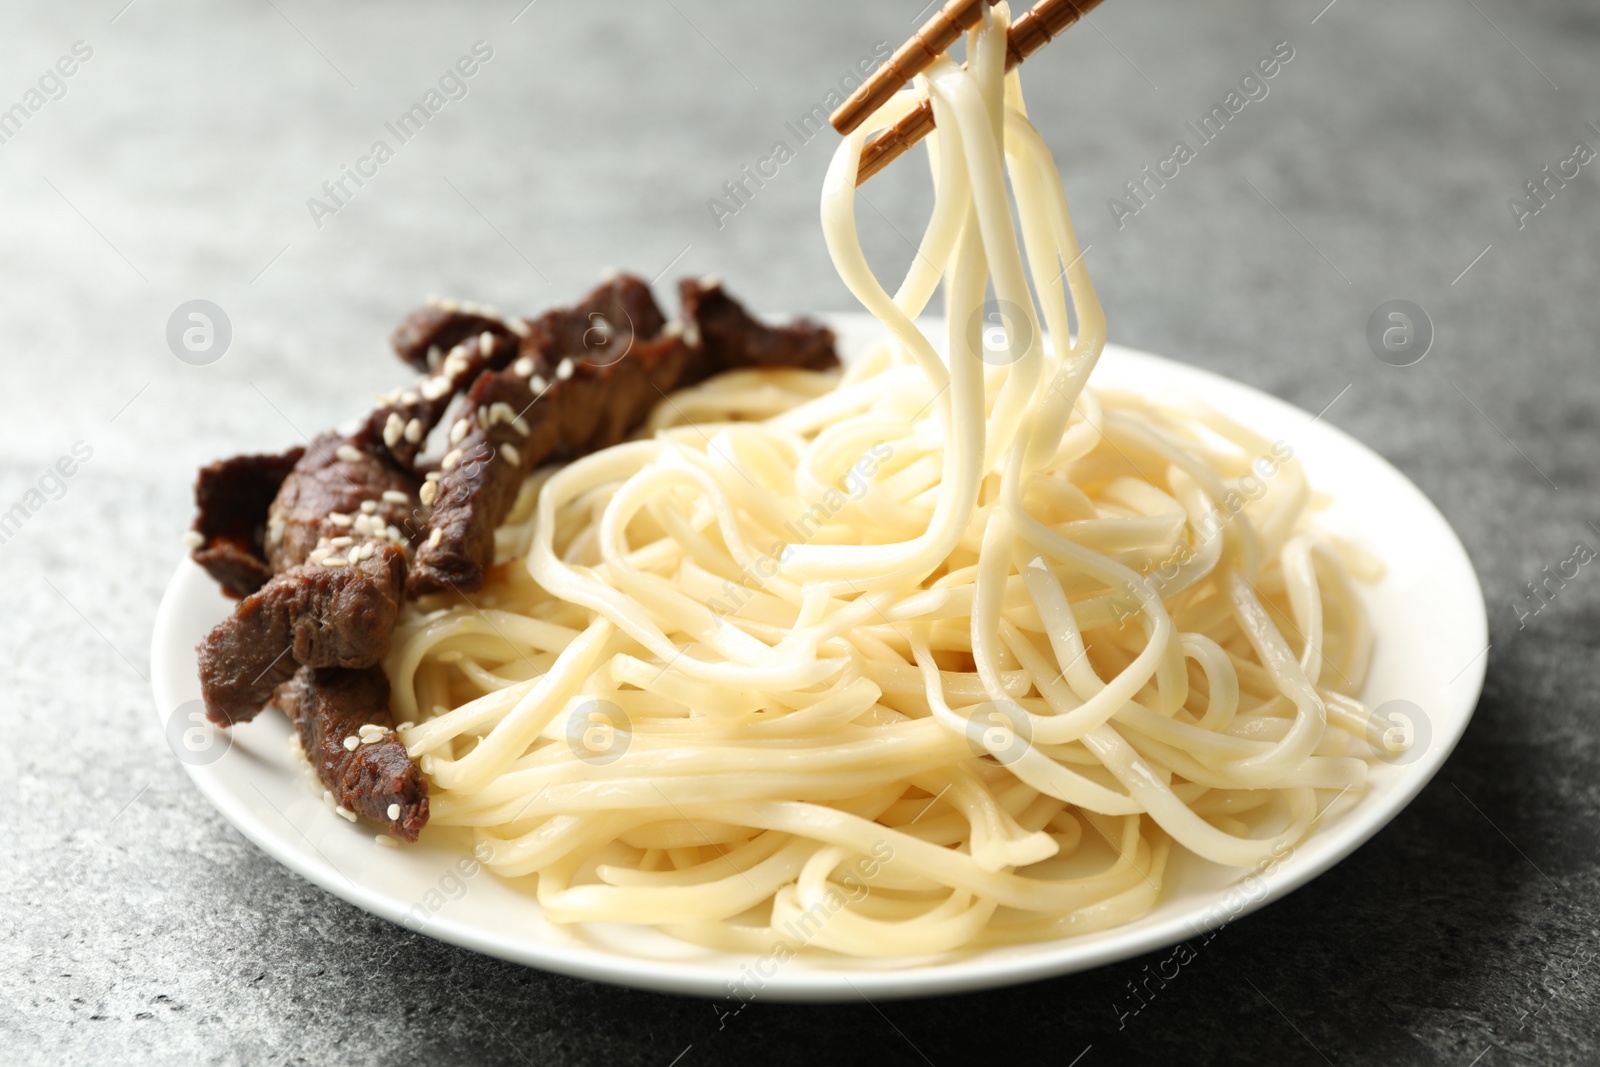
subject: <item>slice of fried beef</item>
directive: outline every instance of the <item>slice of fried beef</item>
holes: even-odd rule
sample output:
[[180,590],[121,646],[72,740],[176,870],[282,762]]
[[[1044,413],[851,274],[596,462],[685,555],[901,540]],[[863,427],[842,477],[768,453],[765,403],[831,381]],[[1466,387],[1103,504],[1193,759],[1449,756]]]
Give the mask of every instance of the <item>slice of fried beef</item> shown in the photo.
[[[402,600],[406,571],[404,550],[390,541],[374,539],[301,564],[273,577],[263,588],[243,600],[229,617],[215,627],[199,647],[200,682],[208,719],[224,727],[253,718],[271,697],[274,690],[301,666],[363,668],[377,664],[387,652]],[[350,561],[351,547],[359,558]]]
[[194,487],[198,513],[192,529],[201,538],[191,557],[208,571],[228,595],[243,598],[262,586],[273,574],[266,557],[265,540],[269,509],[283,482],[305,451],[299,447],[280,454],[238,456],[201,467]]
[[638,277],[626,274],[614,274],[571,307],[555,309],[527,323],[529,332],[524,341],[524,353],[534,352],[546,355],[592,356],[595,362],[608,363],[620,359],[634,339],[650,339],[658,336],[666,325],[666,318],[658,307],[648,284]]
[[513,328],[495,315],[480,313],[476,306],[465,306],[453,301],[435,301],[410,313],[392,333],[390,343],[396,353],[403,361],[422,372],[434,372],[451,349],[486,332],[496,336],[515,338]]
[[494,531],[512,508],[523,477],[545,462],[568,460],[624,440],[668,393],[726,369],[777,366],[823,369],[837,364],[831,330],[805,320],[786,327],[769,327],[754,319],[715,282],[687,280],[680,285],[685,325],[682,335],[661,332],[665,321],[642,280],[623,275],[601,286],[572,308],[548,314],[532,322],[519,360],[508,370],[482,376],[468,397],[477,418],[444,461],[433,489],[424,488],[424,500],[432,506],[427,539],[418,550],[407,589],[412,597],[449,589],[469,593],[481,587],[484,571],[493,561]]
[[[412,469],[429,436],[457,397],[471,387],[484,372],[503,369],[519,354],[519,337],[509,331],[485,329],[456,343],[439,362],[433,372],[412,388],[390,393],[369,415],[359,437],[363,443],[380,441],[395,462],[407,469]],[[484,320],[477,316],[458,316],[479,324]]]
[[494,532],[511,510],[525,475],[547,462],[567,460],[621,442],[681,378],[695,356],[678,335],[633,340],[627,357],[608,363],[560,357],[553,362],[545,355],[526,356],[509,370],[483,376],[468,397],[478,415],[454,451],[448,454],[432,490],[423,490],[431,501],[430,535],[418,548],[407,591],[413,596],[450,589],[468,593],[481,587],[484,570],[493,562]]
[[390,461],[375,444],[360,435],[348,438],[330,432],[314,439],[286,478],[268,510],[266,557],[276,573],[302,563],[320,543],[344,536],[365,536],[393,528],[400,532],[416,522],[418,479],[413,472]]
[[274,702],[292,719],[308,759],[337,804],[346,810],[387,825],[393,835],[414,842],[429,815],[427,782],[395,733],[389,709],[389,682],[380,666],[361,670],[301,667],[275,691]]
[[528,323],[520,358],[507,370],[481,376],[468,396],[466,433],[451,437],[452,448],[422,493],[431,507],[428,539],[419,547],[409,586],[411,596],[452,589],[468,593],[481,587],[484,569],[493,562],[494,530],[509,512],[525,475],[546,462],[566,460],[620,441],[647,416],[653,405],[682,379],[695,358],[678,335],[662,336],[666,321],[644,281],[623,273],[607,280],[572,307],[551,311]]
[[681,280],[679,290],[685,332],[703,353],[702,377],[731,369],[751,367],[781,367],[822,370],[838,365],[832,330],[804,318],[786,326],[772,327],[759,322],[725,291],[717,280],[706,278]]

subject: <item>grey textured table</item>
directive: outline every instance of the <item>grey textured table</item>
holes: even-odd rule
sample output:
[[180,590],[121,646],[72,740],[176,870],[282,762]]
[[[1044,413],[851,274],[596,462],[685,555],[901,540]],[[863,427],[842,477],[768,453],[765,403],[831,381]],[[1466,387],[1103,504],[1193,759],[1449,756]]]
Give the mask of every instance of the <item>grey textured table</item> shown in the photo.
[[[1486,692],[1465,740],[1438,778],[1388,829],[1329,875],[1222,933],[1134,1016],[1128,992],[1166,953],[1047,983],[944,1001],[751,1008],[722,1028],[707,1002],[619,990],[527,970],[405,933],[303,882],[245,842],[192,788],[157,727],[145,678],[152,619],[189,520],[192,470],[215,456],[290,443],[399,379],[382,339],[399,316],[430,290],[531,311],[575,295],[609,264],[667,276],[715,270],[763,309],[844,309],[815,221],[819,180],[834,142],[788,131],[876,43],[905,37],[920,1],[714,4],[708,0],[266,3],[99,0],[91,5],[5,3],[0,22],[0,108],[23,107],[0,131],[0,352],[5,368],[0,514],[23,504],[0,544],[4,832],[0,839],[0,1060],[48,1063],[669,1063],[970,1062],[1001,1046],[1027,1050],[1027,1063],[1211,1062],[1419,1064],[1595,1063],[1599,1057],[1596,676],[1600,570],[1584,565],[1535,614],[1525,589],[1588,545],[1600,548],[1597,189],[1574,144],[1600,146],[1600,8],[1577,0],[1221,0],[1203,5],[1114,0],[1028,67],[1031,109],[1060,160],[1115,340],[1210,367],[1317,411],[1387,455],[1431,495],[1459,530],[1483,578],[1493,627]],[[1282,40],[1294,56],[1195,158],[1141,204],[1124,192]],[[928,200],[911,167],[869,185],[862,225],[884,270],[902,269]],[[1393,298],[1420,304],[1437,334],[1421,363],[1390,367],[1368,350],[1367,318]],[[176,360],[164,336],[173,309],[201,297],[226,309],[232,346],[211,366]],[[493,54],[418,134],[403,143],[384,131],[480,40]],[[708,201],[782,137],[796,156],[719,227]],[[332,203],[321,189],[348,165],[372,175]],[[393,158],[362,164],[379,138]]]

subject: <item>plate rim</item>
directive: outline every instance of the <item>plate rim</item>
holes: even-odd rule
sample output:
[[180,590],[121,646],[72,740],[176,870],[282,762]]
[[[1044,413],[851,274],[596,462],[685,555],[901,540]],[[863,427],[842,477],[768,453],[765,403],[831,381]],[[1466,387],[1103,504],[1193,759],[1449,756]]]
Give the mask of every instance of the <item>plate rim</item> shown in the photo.
[[[1069,937],[904,968],[850,971],[783,968],[759,987],[759,1000],[820,1002],[871,996],[892,999],[941,995],[1015,985],[1104,966],[1220,929],[1284,897],[1345,860],[1405,810],[1450,757],[1474,716],[1488,667],[1488,620],[1481,582],[1458,533],[1426,493],[1386,458],[1338,427],[1322,422],[1318,430],[1390,471],[1438,521],[1446,537],[1439,547],[1455,558],[1470,585],[1459,590],[1476,610],[1466,622],[1485,649],[1447,686],[1464,711],[1447,719],[1447,727],[1378,804],[1356,805],[1327,828],[1315,854],[1267,882],[1265,892],[1228,911],[1221,921],[1195,922],[1192,914],[1176,915],[1141,928],[1138,921],[1097,933],[1126,932],[1091,944]],[[310,850],[300,848],[235,799],[222,775],[205,766],[182,762],[187,775],[222,816],[258,848],[311,883],[361,909],[415,932],[508,961],[578,978],[682,995],[723,998],[739,973],[620,953],[594,945],[541,943],[498,937],[441,911],[419,928],[404,921],[413,903],[356,881]],[[175,699],[169,667],[175,652],[177,618],[194,586],[207,580],[202,570],[185,556],[165,589],[155,617],[151,645],[151,687],[156,718],[163,726]],[[1311,414],[1263,390],[1215,372],[1140,350],[1108,343],[1107,354],[1182,370],[1179,378],[1197,379],[1222,392],[1242,391],[1282,416]],[[820,316],[842,333],[872,329],[878,321],[860,311]],[[1219,890],[1200,915],[1210,915],[1229,890]],[[731,959],[760,959],[752,954],[725,953]],[[919,322],[925,329],[939,321],[931,318]],[[178,650],[192,665],[194,652]]]

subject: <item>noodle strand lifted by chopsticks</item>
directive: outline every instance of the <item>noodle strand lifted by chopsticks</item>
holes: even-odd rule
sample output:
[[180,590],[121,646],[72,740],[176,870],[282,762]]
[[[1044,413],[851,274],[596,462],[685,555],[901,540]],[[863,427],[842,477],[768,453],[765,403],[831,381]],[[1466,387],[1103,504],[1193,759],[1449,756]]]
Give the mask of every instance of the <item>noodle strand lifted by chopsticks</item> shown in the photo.
[[[733,372],[679,395],[657,412],[646,437],[535,476],[499,537],[501,561],[476,603],[433,597],[404,617],[388,665],[404,739],[431,782],[433,823],[472,827],[488,867],[508,877],[531,875],[549,920],[644,923],[710,947],[757,951],[779,944],[863,956],[916,955],[1090,931],[1130,921],[1154,905],[1171,848],[1242,868],[1279,856],[1307,832],[1327,796],[1364,785],[1368,714],[1357,701],[1371,640],[1349,569],[1372,569],[1308,523],[1309,488],[1291,449],[1199,408],[1085,389],[1106,335],[1053,159],[1026,117],[1016,73],[1004,73],[1004,4],[968,39],[968,69],[945,57],[841,144],[823,185],[822,227],[840,277],[889,334],[835,378],[803,371]],[[929,144],[936,205],[909,272],[892,296],[869,269],[854,227],[855,175],[863,143],[928,94],[938,123]],[[914,323],[942,287],[947,333],[940,347]]]

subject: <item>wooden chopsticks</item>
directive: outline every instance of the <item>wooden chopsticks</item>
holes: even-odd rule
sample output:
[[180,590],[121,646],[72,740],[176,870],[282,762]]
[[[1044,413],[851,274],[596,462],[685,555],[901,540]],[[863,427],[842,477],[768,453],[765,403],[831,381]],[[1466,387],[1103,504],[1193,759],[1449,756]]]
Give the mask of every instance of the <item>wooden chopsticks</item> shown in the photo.
[[[950,0],[892,55],[889,61],[851,95],[829,118],[840,134],[850,134],[907,81],[933,64],[963,33],[977,25],[992,0]],[[1041,0],[1012,24],[1007,35],[1006,70],[1010,70],[1084,16],[1104,0]],[[929,133],[936,126],[931,102],[927,99],[864,146],[858,170],[857,186],[865,182]]]
[[976,26],[994,0],[950,0],[919,29],[862,85],[833,112],[829,120],[841,135],[846,135],[855,129],[903,85],[928,67],[954,44],[964,32]]

